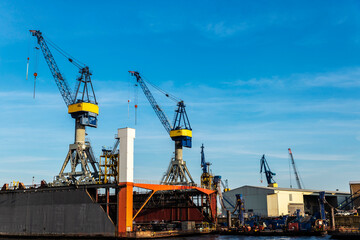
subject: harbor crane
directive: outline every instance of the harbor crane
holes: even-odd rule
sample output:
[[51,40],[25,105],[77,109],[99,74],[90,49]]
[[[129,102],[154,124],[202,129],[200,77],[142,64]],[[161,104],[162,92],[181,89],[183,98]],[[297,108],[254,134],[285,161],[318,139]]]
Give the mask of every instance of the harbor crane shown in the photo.
[[[91,74],[89,67],[72,57],[49,40],[45,38],[39,30],[30,30],[30,33],[37,38],[37,42],[41,50],[65,103],[68,108],[68,112],[75,121],[75,138],[74,143],[69,145],[69,150],[58,176],[56,176],[53,185],[57,186],[73,184],[95,184],[99,174],[97,164],[90,143],[85,140],[86,131],[85,127],[97,127],[97,118],[99,111],[98,105],[91,80]],[[61,73],[49,48],[48,44],[58,51],[67,58],[69,62],[76,66],[79,70],[80,75],[77,79],[74,94],[71,90],[68,83]],[[65,172],[66,168],[70,163],[70,172]]]
[[234,213],[237,209],[238,213],[238,218],[240,226],[244,226],[244,215],[245,211],[244,202],[243,194],[236,194],[236,206],[235,204]]
[[210,162],[206,162],[205,158],[204,149],[204,144],[202,144],[201,149],[201,166],[202,170],[201,181],[201,187],[220,191],[218,188],[220,187],[220,183],[223,188],[223,192],[231,191],[230,190],[228,186],[228,180],[223,181],[219,175],[215,176],[211,173],[209,168],[211,164]]
[[[181,100],[177,101],[177,108],[175,111],[175,115],[174,120],[172,125],[167,117],[153,96],[151,92],[147,86],[144,80],[140,75],[139,72],[133,71],[129,71],[130,74],[135,77],[137,82],[141,87],[145,95],[166,131],[167,131],[171,138],[175,143],[175,157],[171,159],[167,172],[164,175],[161,181],[161,184],[184,185],[189,185],[194,186],[195,184],[187,168],[186,163],[183,159],[183,147],[190,148],[192,147],[192,131],[190,123],[185,109],[185,103]],[[164,94],[169,98],[169,94]]]
[[277,174],[271,171],[269,166],[265,157],[265,155],[264,153],[260,161],[260,174],[264,172],[268,185],[268,187],[278,187],[278,185],[273,178],[273,177]]
[[[290,148],[288,148],[288,150],[290,157],[294,172],[296,181],[297,183],[298,189],[303,189],[302,186],[300,179],[300,177],[296,167],[292,152]],[[291,185],[290,187],[292,187]]]
[[230,189],[228,183],[228,179],[227,179],[223,181],[221,179],[222,188],[223,186],[223,191],[226,192],[230,191]]
[[224,182],[222,179],[222,176],[218,175],[217,175],[213,177],[213,185],[214,190],[218,190],[218,192],[221,192],[221,187],[223,188],[223,192],[227,192],[231,190],[230,189],[228,185],[228,181],[227,178]]
[[202,170],[201,181],[201,187],[209,189],[211,189],[213,181],[213,177],[211,173],[210,174],[210,169],[209,169],[211,164],[210,162],[206,162],[205,159],[204,148],[204,144],[202,144],[201,149],[201,166]]

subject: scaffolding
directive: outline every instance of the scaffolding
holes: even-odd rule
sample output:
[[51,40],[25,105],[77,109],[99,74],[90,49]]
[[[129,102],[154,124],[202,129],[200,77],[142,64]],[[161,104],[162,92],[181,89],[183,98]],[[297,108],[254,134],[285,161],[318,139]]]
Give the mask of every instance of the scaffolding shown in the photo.
[[119,179],[118,180],[119,164],[118,166],[119,158],[119,154],[107,149],[102,149],[103,154],[100,156],[99,165],[100,170],[99,173],[99,184],[113,183],[117,183]]

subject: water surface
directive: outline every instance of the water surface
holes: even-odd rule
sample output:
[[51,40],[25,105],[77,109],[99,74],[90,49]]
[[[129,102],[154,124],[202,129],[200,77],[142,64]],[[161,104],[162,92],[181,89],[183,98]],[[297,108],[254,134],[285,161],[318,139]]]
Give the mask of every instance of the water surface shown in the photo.
[[306,237],[302,236],[297,237],[279,236],[273,236],[275,237],[269,236],[252,236],[224,235],[201,235],[201,236],[181,237],[169,238],[167,239],[180,240],[230,240],[258,240],[256,239],[263,240],[325,240],[330,239],[330,236],[318,237],[319,236]]

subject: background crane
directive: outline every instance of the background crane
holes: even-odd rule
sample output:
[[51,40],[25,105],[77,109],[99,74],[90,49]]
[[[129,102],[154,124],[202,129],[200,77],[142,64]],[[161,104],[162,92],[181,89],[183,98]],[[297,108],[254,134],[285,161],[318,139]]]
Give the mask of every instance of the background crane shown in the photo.
[[[61,169],[59,175],[55,177],[54,185],[61,185],[73,183],[76,184],[80,184],[95,183],[98,176],[98,168],[90,143],[85,141],[86,130],[85,129],[86,126],[97,128],[97,118],[99,110],[91,80],[91,73],[88,66],[86,66],[72,57],[49,40],[46,41],[42,34],[39,30],[30,30],[31,34],[37,38],[37,42],[41,49],[48,66],[53,76],[64,101],[68,108],[68,112],[75,121],[75,139],[74,144],[69,144],[69,150]],[[79,69],[80,76],[77,79],[74,93],[73,94],[67,82],[61,73],[49,48],[48,49],[47,41],[55,49],[61,53],[65,58]],[[64,173],[69,162],[70,164],[70,172]]]
[[[299,189],[303,189],[302,186],[299,174],[296,167],[292,152],[290,148],[288,148],[289,153],[291,162],[292,164],[295,176],[298,188]],[[290,187],[292,188],[291,181],[290,183]],[[290,177],[291,179],[291,176]]]
[[228,183],[228,179],[225,179],[223,182],[221,179],[221,182],[223,189],[224,192],[230,191],[230,189]]
[[223,188],[223,192],[226,192],[231,190],[228,186],[228,181],[227,179],[223,181],[221,176],[217,175],[215,176],[211,173],[209,168],[211,164],[210,162],[206,162],[205,157],[204,150],[204,146],[202,143],[201,150],[201,166],[202,170],[201,181],[201,187],[205,188],[210,189],[221,191],[221,187]]
[[210,162],[206,162],[205,159],[204,149],[204,145],[202,143],[201,150],[201,166],[202,170],[201,181],[201,187],[209,189],[211,189],[213,181],[213,176],[214,175],[210,174],[210,169],[209,169],[211,164]]
[[[166,131],[167,131],[171,138],[175,143],[175,157],[171,160],[167,171],[164,175],[161,181],[162,184],[166,184],[181,185],[185,184],[188,185],[195,185],[195,184],[186,166],[186,163],[183,159],[183,147],[192,148],[192,131],[190,123],[188,117],[186,113],[184,101],[180,100],[177,103],[177,108],[175,111],[175,117],[172,125],[158,103],[157,102],[150,91],[145,82],[138,72],[134,71],[129,71],[130,74],[135,77],[138,84],[139,84],[145,95]],[[169,94],[165,93],[168,98]]]
[[265,175],[268,185],[268,187],[278,187],[278,185],[273,178],[276,174],[276,173],[271,172],[270,168],[265,157],[265,155],[263,155],[260,161],[260,175],[263,171]]

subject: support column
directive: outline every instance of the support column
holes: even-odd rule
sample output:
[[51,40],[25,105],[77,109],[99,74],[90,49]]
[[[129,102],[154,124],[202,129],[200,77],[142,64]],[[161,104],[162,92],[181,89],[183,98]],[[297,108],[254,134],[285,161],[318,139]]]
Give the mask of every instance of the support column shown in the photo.
[[178,161],[178,162],[181,166],[183,163],[183,149],[181,143],[181,141],[175,141],[175,160]]
[[105,192],[106,196],[106,212],[109,216],[109,197],[110,193],[109,188],[106,188]]
[[331,207],[331,230],[334,231],[335,231],[336,228],[335,221],[334,209],[335,208]]
[[121,188],[118,195],[118,230],[119,236],[121,236],[126,237],[126,233],[128,232],[132,232],[133,228],[132,220],[133,216],[133,184],[131,183],[125,183],[125,187]]
[[325,211],[325,193],[326,192],[322,191],[320,193],[319,191],[319,196],[320,208],[320,212],[321,218],[322,220],[326,220]]
[[79,119],[75,119],[75,144],[79,144],[84,145],[85,143],[85,137],[86,133],[85,126],[81,125],[79,121]]
[[227,220],[228,230],[230,230],[232,226],[232,221],[231,223],[232,218],[231,211],[229,210],[227,210]]
[[124,187],[119,189],[118,198],[118,224],[117,228],[119,236],[123,236],[126,237],[127,232],[132,232],[133,228],[132,220],[133,216],[133,183],[134,149],[135,129],[129,128],[124,128],[122,129],[118,129],[118,137],[120,141],[119,154],[119,171],[118,173],[119,185]]

